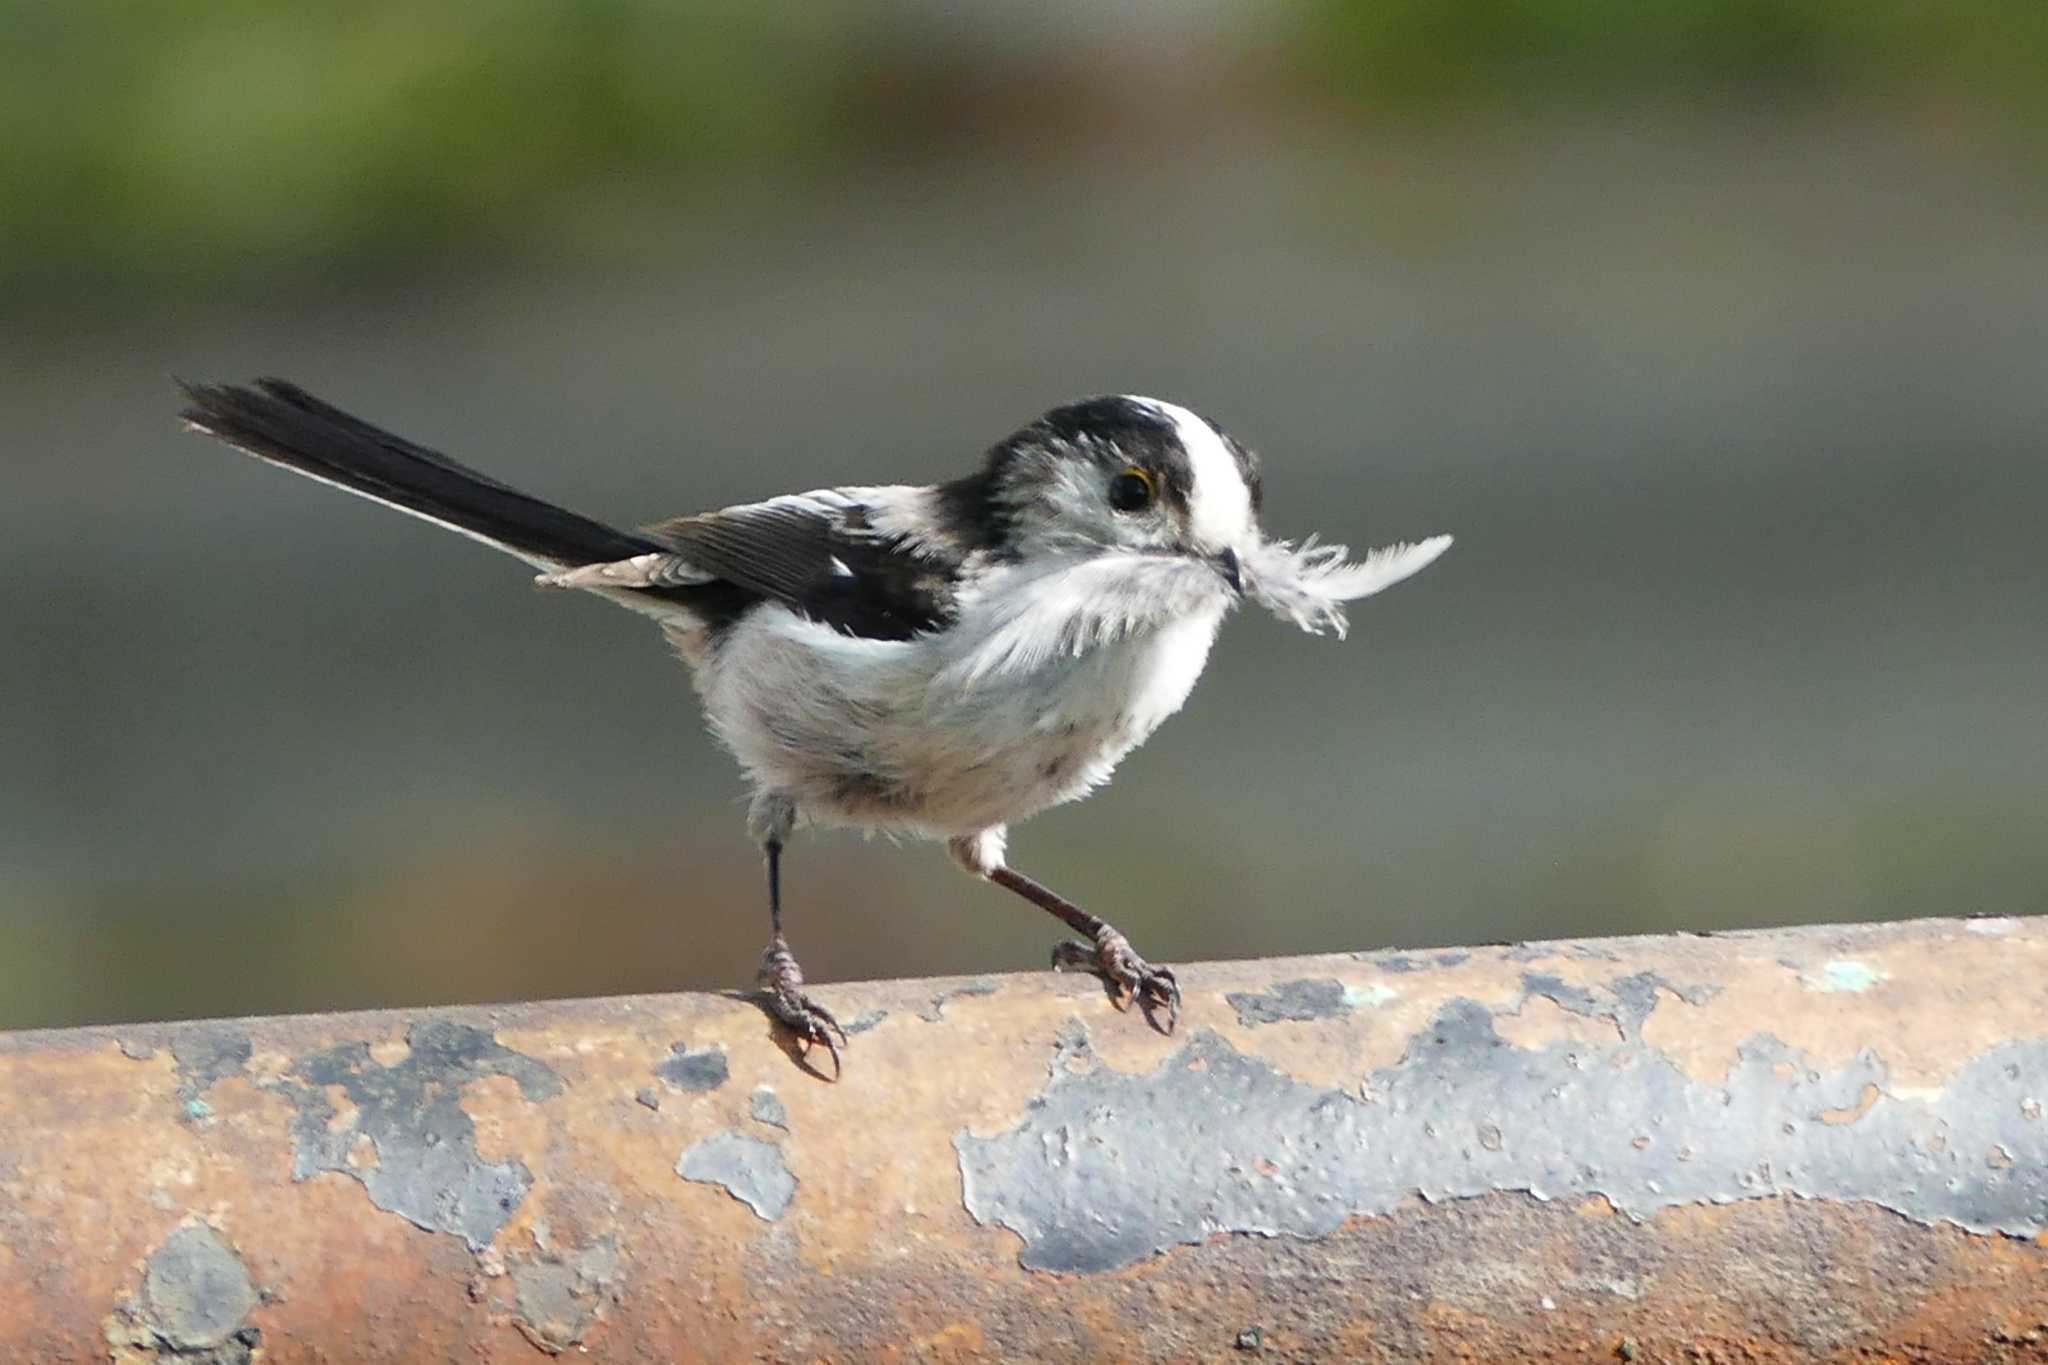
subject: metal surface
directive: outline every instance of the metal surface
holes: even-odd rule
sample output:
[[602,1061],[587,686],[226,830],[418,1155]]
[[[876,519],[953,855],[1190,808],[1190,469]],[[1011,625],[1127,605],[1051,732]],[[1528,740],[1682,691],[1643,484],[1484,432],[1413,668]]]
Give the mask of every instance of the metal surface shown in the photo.
[[1382,1359],[1729,1361],[2048,1360],[2048,919],[1985,919],[1216,964],[1181,969],[1185,1019],[1171,1040],[1112,1010],[1091,979],[1050,975],[829,986],[818,992],[855,1034],[840,1084],[811,1075],[744,998],[679,996],[0,1035],[0,1359],[132,1362],[524,1360],[569,1350],[605,1360]]

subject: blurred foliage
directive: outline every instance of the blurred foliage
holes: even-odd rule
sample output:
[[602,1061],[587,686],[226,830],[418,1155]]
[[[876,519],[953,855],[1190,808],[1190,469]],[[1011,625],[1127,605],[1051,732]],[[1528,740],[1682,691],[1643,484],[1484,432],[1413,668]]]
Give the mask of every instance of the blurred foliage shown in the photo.
[[830,7],[757,0],[706,0],[682,6],[627,0],[505,0],[487,5],[226,0],[196,6],[90,1],[3,0],[0,12],[0,281],[101,274],[114,283],[150,284],[185,273],[375,258],[503,234],[507,223],[560,214],[618,180],[673,182],[747,158],[795,156],[832,123],[842,45]]
[[[758,175],[785,175],[842,164],[848,148],[929,140],[951,125],[1028,135],[1122,98],[1154,106],[1162,86],[1133,76],[1145,65],[1186,66],[1188,54],[1091,25],[1025,43],[977,41],[1018,21],[997,10],[965,15],[906,0],[860,10],[779,0],[507,0],[486,6],[391,0],[218,0],[198,7],[95,0],[0,2],[0,291],[167,290],[447,253],[559,246],[561,226]],[[1187,20],[1200,41],[1195,65],[1236,71],[1180,105],[1214,116],[1216,100],[1301,99],[1356,111],[1472,113],[1532,96],[1572,106],[1650,90],[1677,98],[1755,89],[1940,102],[2031,130],[2048,121],[2048,6],[2027,0],[1308,0]]]
[[1980,106],[1992,117],[2038,121],[2048,110],[2048,87],[2041,74],[2048,59],[2048,8],[2022,0],[1967,0],[1931,5],[1911,0],[1318,0],[1309,7],[1303,47],[1331,83],[1366,104],[1397,108],[1417,104],[1483,106],[1496,98],[1537,94],[1572,99],[1648,91],[1690,97],[1744,87],[1807,92],[1817,97],[1868,96]]

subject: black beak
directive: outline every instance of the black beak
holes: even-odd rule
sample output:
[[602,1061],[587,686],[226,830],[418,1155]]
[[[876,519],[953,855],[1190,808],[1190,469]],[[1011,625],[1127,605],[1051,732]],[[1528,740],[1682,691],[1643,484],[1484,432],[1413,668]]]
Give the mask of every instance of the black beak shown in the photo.
[[1239,558],[1234,550],[1226,548],[1211,558],[1210,562],[1213,566],[1236,593],[1243,595],[1242,569]]

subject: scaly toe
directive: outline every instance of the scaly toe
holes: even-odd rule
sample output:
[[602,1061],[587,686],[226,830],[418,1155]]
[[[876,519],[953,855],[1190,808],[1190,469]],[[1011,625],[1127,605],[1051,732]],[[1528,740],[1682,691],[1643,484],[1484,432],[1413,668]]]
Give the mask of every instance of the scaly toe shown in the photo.
[[[1180,1012],[1180,992],[1172,970],[1152,967],[1134,952],[1124,934],[1106,925],[1097,934],[1094,943],[1070,939],[1055,946],[1051,954],[1054,970],[1080,969],[1090,971],[1103,981],[1111,1002],[1119,1011],[1127,1011],[1136,1003],[1154,1026],[1167,1035],[1174,1032]],[[1164,1008],[1166,1021],[1162,1025],[1154,1015]]]
[[1072,939],[1057,943],[1051,950],[1051,966],[1054,971],[1081,970],[1096,973],[1100,971],[1095,944]]

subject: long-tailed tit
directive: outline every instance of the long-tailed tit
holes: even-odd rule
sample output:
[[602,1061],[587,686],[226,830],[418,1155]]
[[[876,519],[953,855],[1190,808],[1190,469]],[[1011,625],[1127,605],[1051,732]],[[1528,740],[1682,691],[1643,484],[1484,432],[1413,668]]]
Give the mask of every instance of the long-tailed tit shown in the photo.
[[1054,963],[1100,973],[1121,1007],[1134,1001],[1170,1032],[1181,1000],[1173,972],[1144,962],[1118,930],[1005,863],[1008,826],[1094,789],[1190,695],[1224,616],[1247,597],[1312,632],[1345,629],[1343,602],[1372,594],[1424,568],[1451,544],[1448,535],[1385,548],[1349,562],[1343,547],[1267,540],[1259,529],[1260,462],[1206,419],[1170,402],[1101,396],[1054,409],[992,447],[980,468],[947,484],[843,487],[795,494],[619,531],[534,498],[332,407],[286,381],[263,379],[252,387],[190,386],[186,423],[260,458],[449,528],[528,561],[543,585],[593,593],[654,619],[690,668],[713,733],[738,759],[753,790],[748,827],[765,852],[771,936],[758,977],[771,1012],[803,1042],[838,1050],[844,1031],[809,995],[782,931],[780,856],[790,831],[805,821],[941,839],[958,865],[1054,913],[1082,937],[1055,948]]

